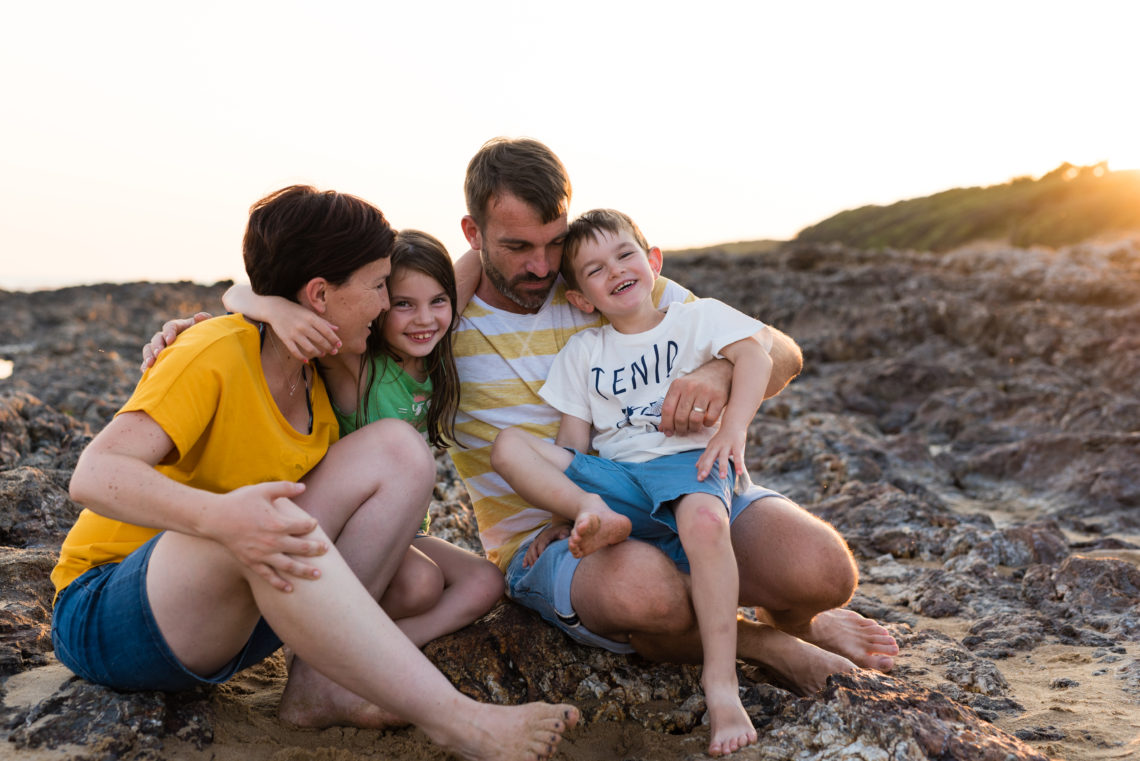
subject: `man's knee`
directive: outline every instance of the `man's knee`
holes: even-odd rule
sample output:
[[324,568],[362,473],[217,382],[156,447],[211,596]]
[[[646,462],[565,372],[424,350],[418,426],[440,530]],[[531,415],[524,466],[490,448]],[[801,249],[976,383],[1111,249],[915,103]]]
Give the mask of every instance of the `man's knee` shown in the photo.
[[596,553],[602,556],[591,563],[585,559],[575,575],[572,591],[573,604],[587,627],[599,634],[642,632],[658,634],[683,633],[696,624],[686,578],[664,554],[655,548],[641,542],[626,542]]
[[631,614],[634,624],[630,629],[647,633],[670,634],[680,634],[688,631],[696,624],[696,620],[688,587],[683,583],[666,583],[642,590],[632,607]]
[[732,524],[733,546],[739,568],[741,598],[747,605],[782,598],[793,604],[810,604],[823,609],[842,606],[849,600],[858,584],[857,566],[844,539],[832,526],[786,499],[766,498],[750,505]]

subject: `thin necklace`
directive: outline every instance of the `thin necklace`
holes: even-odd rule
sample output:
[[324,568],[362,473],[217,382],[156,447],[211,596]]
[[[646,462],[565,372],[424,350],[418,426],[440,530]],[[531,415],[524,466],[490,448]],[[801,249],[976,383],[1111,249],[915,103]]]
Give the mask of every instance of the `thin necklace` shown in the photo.
[[[294,394],[299,382],[306,380],[305,373],[305,366],[302,364],[298,378],[291,381],[287,378],[287,382],[289,385],[289,394],[292,398]],[[267,338],[273,347],[274,352],[278,359],[280,365],[284,366],[285,362],[276,343],[276,337],[274,333]]]

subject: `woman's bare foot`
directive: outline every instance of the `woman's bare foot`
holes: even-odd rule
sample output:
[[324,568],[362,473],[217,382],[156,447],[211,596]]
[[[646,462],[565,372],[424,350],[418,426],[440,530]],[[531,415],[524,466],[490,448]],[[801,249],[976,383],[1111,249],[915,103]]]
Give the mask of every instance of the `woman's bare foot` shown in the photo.
[[446,717],[437,730],[421,726],[431,739],[452,753],[468,761],[544,761],[552,756],[565,731],[575,726],[579,719],[579,711],[572,706],[563,704],[532,703],[520,706],[503,706],[475,703],[476,708],[461,715]]
[[283,721],[299,727],[321,729],[333,726],[349,726],[372,729],[381,729],[408,725],[408,721],[385,709],[361,698],[354,693],[334,683],[311,669],[303,661],[295,660],[290,663],[290,677],[283,692],[278,711],[279,718]]
[[756,742],[758,734],[740,700],[738,690],[733,679],[733,684],[718,688],[705,687],[705,695],[710,723],[710,743],[708,752],[712,757],[726,755]]
[[804,639],[824,649],[843,656],[859,666],[888,673],[894,666],[893,656],[898,654],[899,649],[896,641],[886,629],[876,622],[848,609],[831,609],[818,614],[812,621]]
[[631,534],[632,526],[630,519],[610,509],[601,498],[590,493],[587,500],[579,509],[569,540],[569,548],[573,556],[580,558],[590,554],[603,547],[624,541]]

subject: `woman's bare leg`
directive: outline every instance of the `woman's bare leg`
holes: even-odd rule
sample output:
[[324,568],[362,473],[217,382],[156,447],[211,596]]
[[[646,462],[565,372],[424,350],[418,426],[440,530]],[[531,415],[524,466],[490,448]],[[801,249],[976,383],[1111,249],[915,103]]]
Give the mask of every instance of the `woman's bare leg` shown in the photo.
[[[376,603],[335,548],[310,562],[320,570],[320,579],[299,580],[290,594],[276,590],[219,544],[203,539],[167,532],[155,547],[148,576],[148,589],[159,625],[182,662],[194,670],[216,669],[234,655],[260,613],[319,679],[312,682],[310,698],[318,698],[329,685],[357,696],[368,704],[382,707],[419,726],[434,741],[465,759],[540,759],[549,757],[564,730],[574,725],[579,717],[574,707],[539,704],[510,708],[478,703],[460,694],[399,630]],[[239,609],[243,616],[224,622],[217,607],[222,593],[235,595],[239,602],[225,607],[228,615]],[[210,622],[205,641],[193,633],[202,632],[201,622]],[[326,540],[320,528],[309,537]]]
[[[376,604],[400,566],[430,501],[435,475],[435,461],[419,433],[400,420],[381,420],[366,426],[335,443],[318,466],[305,477],[306,491],[296,499],[298,505],[313,515]],[[289,670],[290,677],[279,705],[279,717],[295,725],[310,727],[345,725],[379,727],[402,723],[392,714],[313,669],[295,647]]]

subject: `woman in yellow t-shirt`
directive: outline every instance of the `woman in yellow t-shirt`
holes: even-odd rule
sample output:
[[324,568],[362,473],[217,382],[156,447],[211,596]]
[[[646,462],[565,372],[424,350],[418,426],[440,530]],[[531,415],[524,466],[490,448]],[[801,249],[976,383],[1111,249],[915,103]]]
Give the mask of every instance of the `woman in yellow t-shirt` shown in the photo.
[[[71,482],[72,497],[86,506],[64,543],[52,577],[57,589],[52,636],[59,659],[79,675],[117,689],[177,690],[225,680],[287,643],[295,654],[279,710],[281,718],[303,726],[417,724],[436,742],[464,758],[546,758],[578,714],[571,706],[536,703],[514,708],[480,704],[460,694],[398,629],[377,603],[408,549],[433,490],[435,462],[419,433],[401,420],[380,420],[337,441],[337,423],[320,377],[286,351],[273,330],[232,315],[200,323],[188,331],[144,374],[130,400],[81,455]],[[389,305],[385,289],[394,234],[378,208],[352,196],[295,185],[270,194],[252,207],[243,247],[246,269],[255,293],[288,297],[337,325],[344,349],[363,353],[371,322]]]

